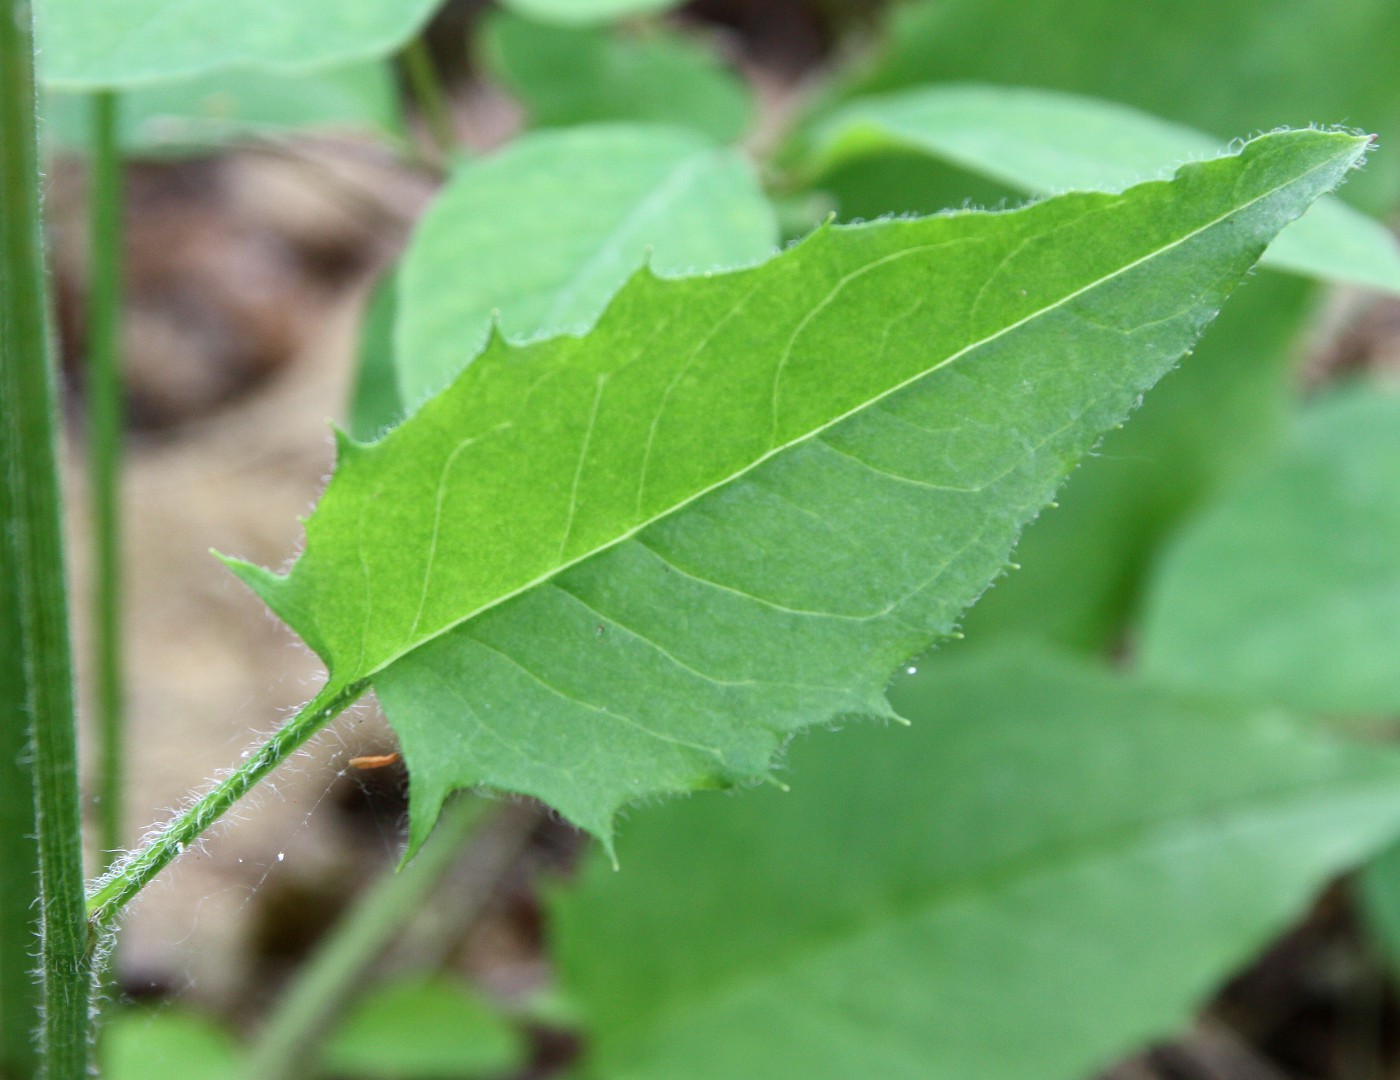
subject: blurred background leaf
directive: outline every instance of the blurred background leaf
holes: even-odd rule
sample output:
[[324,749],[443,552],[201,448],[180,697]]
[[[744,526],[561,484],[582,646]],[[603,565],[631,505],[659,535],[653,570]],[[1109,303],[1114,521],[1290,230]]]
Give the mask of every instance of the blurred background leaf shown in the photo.
[[482,347],[493,319],[508,340],[587,331],[620,285],[645,262],[660,275],[751,264],[770,255],[779,239],[773,211],[748,160],[689,131],[653,125],[609,124],[538,132],[521,138],[496,155],[460,167],[416,226],[400,268],[395,347],[401,396],[410,408],[444,385]]
[[181,0],[38,0],[40,75],[53,89],[127,88],[224,69],[268,68],[288,73],[300,73],[351,61],[384,57],[398,48],[424,25],[441,0],[221,0],[217,3],[188,3]]
[[609,120],[656,122],[692,128],[719,142],[731,142],[744,133],[754,118],[748,89],[701,38],[657,26],[610,28],[574,27],[535,22],[506,11],[487,18],[479,31],[478,47],[488,71],[525,107],[531,126],[554,127]]
[[1142,619],[1139,651],[1142,670],[1173,684],[1325,714],[1400,716],[1400,390],[1363,384],[1336,391],[1303,409],[1278,460],[1240,482],[1189,525],[1167,550],[1152,582]]
[[498,1008],[482,999],[470,985],[459,979],[446,977],[404,977],[375,986],[358,1001],[327,1041],[321,1065],[327,1074],[358,1080],[433,1080],[499,1076],[522,1066],[527,1052],[522,1036],[501,1016]]
[[593,1067],[613,1080],[686,1080],[724,1076],[1018,1080],[1071,1080],[1133,1046],[1179,1027],[1200,997],[1301,910],[1321,884],[1391,837],[1400,818],[1400,756],[1347,746],[1278,715],[1179,696],[1089,664],[1023,647],[975,655],[898,682],[891,697],[912,728],[864,727],[792,746],[793,792],[751,791],[731,799],[698,798],[638,814],[622,833],[620,874],[595,858],[576,888],[558,894],[552,909],[565,986],[589,1021]]
[[[347,132],[401,138],[404,133],[398,90],[391,70],[383,61],[370,61],[294,75],[235,69],[137,87],[121,95],[118,138],[124,154],[130,157],[169,157],[210,152],[238,138],[280,136],[299,131]],[[90,101],[86,94],[52,91],[46,95],[43,110],[44,135],[64,151],[83,153],[90,136]]]

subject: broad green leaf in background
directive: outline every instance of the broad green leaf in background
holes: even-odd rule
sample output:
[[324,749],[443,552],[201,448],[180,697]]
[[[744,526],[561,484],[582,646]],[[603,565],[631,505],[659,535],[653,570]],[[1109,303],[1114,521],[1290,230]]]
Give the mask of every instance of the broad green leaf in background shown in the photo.
[[566,25],[591,25],[619,19],[656,14],[679,6],[682,0],[503,0],[504,6],[536,20]]
[[1194,1006],[1301,910],[1316,890],[1393,836],[1400,821],[1400,754],[1347,745],[1276,715],[1185,698],[1087,665],[1020,648],[979,655],[896,684],[893,701],[914,725],[900,730],[865,729],[793,745],[789,772],[793,792],[764,791],[736,800],[694,800],[635,813],[621,839],[626,871],[617,875],[599,858],[553,906],[553,935],[565,990],[583,1014],[595,1074],[614,1080],[849,1080],[1077,1080],[1186,1023]]
[[102,1074],[108,1080],[234,1080],[241,1066],[241,1053],[233,1037],[209,1019],[192,1012],[171,1008],[156,1010],[121,1008],[105,1018],[100,1043]]
[[1265,136],[1230,156],[1122,194],[1063,195],[1008,214],[967,213],[826,229],[757,268],[684,280],[633,277],[590,334],[513,347],[496,338],[445,392],[370,447],[344,440],[336,474],[308,525],[304,554],[286,576],[234,561],[230,564],[328,663],[332,690],[371,679],[400,738],[412,775],[412,842],[420,842],[451,789],[478,784],[536,795],[605,840],[618,807],[644,797],[760,778],[792,731],[848,715],[888,715],[883,689],[893,665],[937,639],[1000,569],[1021,525],[1045,503],[1074,463],[1191,344],[1269,240],[1357,162],[1367,143],[1350,135],[1309,131]]
[[251,67],[298,72],[389,55],[423,26],[440,0],[221,0],[212,3],[183,0],[38,0],[41,76],[54,89],[124,88],[231,68]]
[[396,314],[396,281],[393,273],[386,273],[376,284],[367,299],[361,320],[357,343],[357,373],[349,407],[348,431],[352,438],[364,442],[372,441],[402,419],[404,409],[398,393],[392,337]]
[[721,149],[693,132],[663,126],[614,124],[537,133],[521,139],[495,156],[461,166],[417,225],[401,264],[395,342],[400,392],[411,408],[447,383],[484,344],[494,313],[504,337],[514,340],[588,329],[617,289],[645,258],[656,273],[674,274],[756,263],[770,255],[778,242],[774,215],[751,166],[735,151]]
[[704,42],[660,27],[628,28],[577,28],[539,23],[502,11],[484,22],[478,37],[488,70],[525,106],[532,126],[552,127],[611,120],[649,121],[693,128],[722,143],[741,136],[752,120],[752,103],[746,87]]
[[[387,64],[373,60],[299,75],[229,70],[141,87],[122,94],[118,137],[123,151],[130,156],[165,156],[206,152],[236,138],[279,135],[294,131],[319,130],[362,132],[398,138],[403,131],[398,92]],[[45,97],[44,134],[58,146],[82,150],[90,143],[91,101],[87,95],[52,92]]]
[[1166,553],[1150,590],[1142,623],[1139,657],[1144,670],[1173,683],[1333,714],[1394,714],[1400,710],[1400,429],[1400,391],[1361,384],[1309,406],[1278,462],[1243,482],[1191,524]]
[[439,978],[405,978],[375,987],[358,1001],[327,1041],[321,1061],[325,1074],[357,1080],[438,1080],[443,1077],[491,1077],[507,1075],[520,1068],[527,1056],[524,1037],[459,979]]
[[[1400,7],[1391,0],[1290,0],[1285,11],[1273,0],[924,0],[896,5],[885,44],[865,71],[846,81],[838,98],[887,93],[933,82],[977,82],[1058,90],[1118,102],[1211,135],[1223,142],[1242,133],[1327,121],[1342,122],[1380,135],[1383,146],[1400,136],[1400,100],[1394,85],[1395,56],[1400,54]],[[1400,154],[1382,155],[1344,192],[1348,201],[1376,215],[1390,212],[1400,200]]]
[[[939,85],[853,101],[827,118],[812,132],[811,167],[821,171],[844,161],[894,147],[920,150],[1028,193],[1037,195],[1067,190],[1117,190],[1169,173],[1172,164],[1216,155],[1222,148],[1215,138],[1117,104],[1052,91],[977,85]],[[1400,293],[1400,242],[1379,222],[1330,197],[1319,201],[1305,216],[1282,233],[1263,258],[1263,263],[1302,274]]]

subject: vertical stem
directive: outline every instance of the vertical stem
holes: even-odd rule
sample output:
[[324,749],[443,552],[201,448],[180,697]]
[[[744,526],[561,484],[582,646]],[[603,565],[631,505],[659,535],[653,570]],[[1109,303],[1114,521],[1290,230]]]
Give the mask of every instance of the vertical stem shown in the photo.
[[[29,1080],[38,1074],[40,1057],[33,1035],[42,1011],[41,987],[34,974],[34,953],[40,935],[36,792],[27,711],[28,673],[23,643],[22,593],[13,525],[20,516],[13,441],[8,425],[0,409],[0,568],[0,824],[0,972],[0,1076],[7,1080]],[[0,319],[0,356],[8,356],[12,348],[7,305]],[[9,295],[8,271],[0,273],[0,292]],[[6,373],[0,392],[8,398],[10,384]],[[9,124],[7,113],[0,123]]]
[[93,94],[90,165],[90,269],[88,303],[87,393],[89,482],[91,489],[94,553],[93,664],[98,742],[99,843],[105,867],[122,845],[124,692],[122,670],[119,486],[123,412],[120,372],[122,167],[117,142],[118,97],[113,91]]
[[50,360],[40,217],[32,13],[29,0],[0,1],[0,401],[0,439],[7,468],[2,572],[16,601],[23,684],[19,698],[26,713],[32,744],[40,875],[44,1075],[50,1080],[79,1080],[87,1075],[91,973],[83,894],[78,776],[56,454],[54,377]]
[[448,100],[437,71],[422,36],[411,39],[400,54],[404,70],[414,97],[420,109],[436,149],[445,161],[456,149],[457,140]]

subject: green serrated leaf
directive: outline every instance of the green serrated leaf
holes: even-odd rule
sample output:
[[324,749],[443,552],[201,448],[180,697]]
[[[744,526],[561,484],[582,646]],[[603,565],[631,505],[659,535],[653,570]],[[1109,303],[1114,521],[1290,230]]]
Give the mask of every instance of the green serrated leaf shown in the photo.
[[[126,156],[168,157],[209,152],[234,139],[310,130],[358,131],[395,137],[403,133],[394,78],[386,63],[374,61],[298,75],[230,70],[136,88],[121,95],[118,140]],[[45,96],[42,125],[47,139],[65,149],[84,151],[91,140],[90,95],[53,92]]]
[[998,572],[1022,524],[1043,505],[1075,462],[1189,346],[1273,235],[1356,164],[1366,140],[1314,131],[1264,136],[1230,156],[1119,195],[1068,195],[1004,214],[971,213],[825,229],[757,268],[691,279],[632,278],[589,335],[512,347],[496,338],[444,393],[371,447],[344,440],[336,474],[308,526],[304,555],[285,577],[237,562],[233,567],[327,661],[335,688],[371,678],[396,728],[413,776],[413,841],[421,841],[449,790],[478,783],[539,796],[605,839],[618,806],[643,797],[760,778],[791,731],[849,714],[888,715],[882,687],[893,664],[936,640]]
[[398,377],[403,401],[415,406],[459,372],[484,344],[494,315],[506,339],[523,340],[551,333],[587,331],[614,293],[645,258],[657,273],[674,274],[756,263],[771,255],[778,241],[774,213],[750,164],[735,151],[721,149],[694,132],[653,125],[609,124],[532,134],[493,157],[461,166],[417,225],[399,273],[399,315],[394,329]]
[[1143,669],[1173,683],[1334,714],[1392,714],[1400,709],[1400,456],[1400,392],[1363,385],[1308,407],[1280,459],[1241,483],[1189,527],[1168,550],[1151,585],[1142,622],[1140,653]]
[[504,6],[536,20],[564,25],[591,25],[626,18],[656,14],[679,6],[682,0],[503,0]]
[[228,0],[39,0],[38,20],[41,42],[41,75],[51,88],[74,90],[125,88],[231,68],[250,67],[296,72],[386,56],[417,32],[436,8],[439,0]]
[[911,729],[865,729],[794,744],[788,774],[794,790],[755,793],[738,800],[693,800],[635,814],[622,837],[627,869],[618,875],[600,858],[553,905],[553,932],[564,988],[583,1014],[594,1074],[616,1080],[849,1080],[1077,1080],[1182,1024],[1198,1001],[1299,912],[1322,883],[1386,842],[1400,824],[1400,757],[1392,750],[1346,746],[1282,716],[1187,698],[1081,663],[1021,648],[977,656],[898,682],[892,700],[913,722]]
[[655,26],[640,32],[548,25],[503,12],[485,22],[478,36],[488,69],[526,108],[531,124],[540,128],[622,120],[672,124],[697,130],[720,142],[730,142],[742,134],[752,121],[752,102],[745,86],[703,42]]
[[[941,85],[853,101],[822,122],[812,134],[812,167],[822,171],[842,162],[895,147],[917,149],[1033,195],[1074,189],[1115,191],[1164,174],[1163,165],[1213,156],[1222,150],[1217,139],[1118,104],[1045,90],[972,85]],[[1383,224],[1328,197],[1283,232],[1262,258],[1264,264],[1306,275],[1400,293],[1400,244]]]
[[527,1058],[524,1038],[466,984],[457,979],[408,977],[375,987],[354,1006],[327,1041],[321,1060],[324,1071],[332,1076],[370,1080],[436,1080],[443,1077],[499,1076],[520,1068]]

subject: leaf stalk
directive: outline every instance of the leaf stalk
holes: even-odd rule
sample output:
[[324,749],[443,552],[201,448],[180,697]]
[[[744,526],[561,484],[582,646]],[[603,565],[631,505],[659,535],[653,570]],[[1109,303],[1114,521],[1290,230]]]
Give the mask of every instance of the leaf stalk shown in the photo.
[[200,836],[261,780],[358,699],[369,686],[366,680],[338,688],[329,684],[221,782],[167,824],[151,840],[119,862],[99,881],[88,897],[87,917],[95,946],[125,906],[141,889]]
[[87,359],[88,470],[93,530],[93,660],[95,709],[98,733],[99,846],[106,866],[122,845],[124,766],[123,762],[124,696],[121,624],[121,528],[119,504],[123,411],[120,366],[122,252],[121,248],[122,178],[117,132],[119,101],[116,92],[104,91],[93,94],[90,157],[90,264]]
[[435,149],[445,164],[457,148],[458,142],[448,99],[439,74],[426,45],[424,38],[420,33],[407,44],[400,55],[403,69],[414,99],[419,108]]

